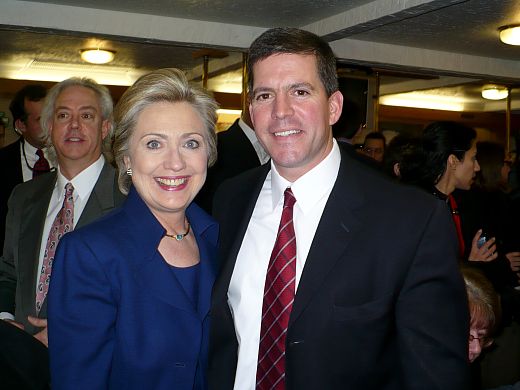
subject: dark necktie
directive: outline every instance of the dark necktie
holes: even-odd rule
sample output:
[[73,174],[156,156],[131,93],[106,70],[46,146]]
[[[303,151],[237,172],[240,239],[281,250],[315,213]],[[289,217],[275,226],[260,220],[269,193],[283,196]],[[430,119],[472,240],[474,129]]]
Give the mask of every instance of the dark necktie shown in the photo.
[[293,222],[293,207],[296,201],[291,189],[287,188],[284,194],[284,204],[277,236],[269,263],[265,281],[259,349],[256,383],[256,388],[261,390],[268,389],[285,390],[285,345],[288,323],[295,295],[296,261],[296,241]]
[[57,246],[63,235],[73,230],[74,207],[73,196],[74,187],[71,183],[67,183],[65,187],[65,195],[62,206],[53,223],[50,230],[44,254],[43,263],[39,278],[36,294],[36,311],[39,313],[47,294],[49,286],[53,262]]
[[39,158],[36,162],[33,167],[33,178],[37,176],[50,171],[50,166],[48,161],[45,157],[43,152],[41,149],[37,149],[36,153]]

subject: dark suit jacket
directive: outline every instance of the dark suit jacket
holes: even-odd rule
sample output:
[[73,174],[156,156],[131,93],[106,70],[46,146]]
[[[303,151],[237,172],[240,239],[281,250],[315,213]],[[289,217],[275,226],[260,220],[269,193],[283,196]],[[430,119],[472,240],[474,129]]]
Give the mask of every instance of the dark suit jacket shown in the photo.
[[[6,221],[6,230],[4,251],[0,261],[0,312],[15,312],[15,320],[25,325],[25,330],[32,334],[38,330],[27,322],[27,315],[36,316],[35,305],[35,287],[40,246],[42,239],[42,234],[49,202],[56,182],[57,172],[50,172],[17,186],[10,197],[8,215]],[[115,170],[106,162],[104,167],[76,226],[80,227],[89,223],[108,212],[123,202],[124,196],[119,192]],[[38,316],[43,319],[47,317],[46,300]]]
[[7,205],[9,197],[15,186],[23,182],[23,177],[22,173],[20,149],[21,139],[0,149],[0,164],[1,170],[0,181],[2,184],[0,187],[0,248],[3,249],[3,246],[5,234],[5,222],[7,214]]
[[[396,184],[342,150],[339,174],[322,215],[301,276],[289,322],[286,344],[286,388],[290,390],[315,389],[397,390],[410,389],[460,390],[467,388],[468,314],[466,293],[456,262],[457,248],[455,231],[445,204],[420,191]],[[218,191],[215,202],[221,206],[215,214],[221,225],[221,258],[224,262],[213,291],[209,378],[210,388],[219,390],[232,389],[237,361],[237,342],[232,315],[228,304],[227,293],[235,262],[258,195],[270,167],[266,165],[229,181]]]
[[222,182],[243,172],[261,165],[257,153],[249,140],[241,128],[238,119],[225,131],[218,133],[217,152],[218,160],[212,167],[208,169],[207,178],[203,187],[195,199],[195,202],[209,213],[212,213],[212,206],[213,198],[217,189]]
[[195,204],[189,206],[186,213],[198,245],[200,256],[200,272],[198,301],[193,303],[157,249],[165,230],[133,189],[123,207],[106,217],[86,227],[67,234],[60,242],[56,256],[49,294],[49,340],[52,386],[53,390],[66,389],[153,389],[200,390],[204,388],[208,349],[210,296],[216,272],[216,259],[218,228],[217,223]]

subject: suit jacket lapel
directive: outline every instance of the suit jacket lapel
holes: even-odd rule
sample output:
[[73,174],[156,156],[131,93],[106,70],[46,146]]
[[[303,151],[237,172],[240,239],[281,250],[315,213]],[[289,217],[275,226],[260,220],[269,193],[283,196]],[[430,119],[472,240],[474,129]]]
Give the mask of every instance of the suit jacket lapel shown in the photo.
[[[246,185],[232,192],[232,198],[224,200],[234,206],[226,209],[228,213],[220,218],[216,218],[220,223],[223,218],[226,218],[225,224],[228,230],[224,237],[227,241],[220,241],[219,257],[224,263],[221,268],[221,272],[215,283],[214,291],[216,296],[220,297],[227,294],[231,277],[235,266],[237,256],[239,251],[258,197],[266,176],[270,169],[270,163],[267,163],[251,172],[251,176],[250,185]],[[233,227],[233,231],[229,230]]]
[[327,202],[307,257],[296,294],[290,319],[289,326],[297,319],[314,295],[316,290],[324,283],[325,279],[340,258],[344,258],[354,232],[361,228],[363,223],[361,208],[364,202],[364,197],[357,182],[356,175],[353,171],[355,162],[343,152],[338,177]]
[[117,191],[117,186],[115,182],[115,170],[106,161],[104,166],[94,187],[79,220],[77,221],[76,228],[86,225],[116,207],[116,203],[114,198]]
[[19,262],[20,272],[25,282],[20,284],[22,291],[23,302],[29,302],[33,307],[29,310],[35,314],[36,278],[39,272],[38,265],[39,253],[41,244],[47,240],[47,237],[42,237],[48,207],[52,194],[56,180],[56,172],[39,177],[34,183],[33,192],[24,206],[24,212],[20,223]]

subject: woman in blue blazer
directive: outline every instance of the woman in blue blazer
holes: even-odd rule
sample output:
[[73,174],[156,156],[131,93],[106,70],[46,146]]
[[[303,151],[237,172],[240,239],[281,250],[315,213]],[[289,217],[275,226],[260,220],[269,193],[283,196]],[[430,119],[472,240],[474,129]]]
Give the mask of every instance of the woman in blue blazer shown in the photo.
[[205,373],[207,364],[210,296],[216,270],[216,253],[218,226],[203,210],[191,202],[204,183],[207,167],[216,160],[216,139],[214,131],[217,104],[207,94],[190,86],[182,72],[176,69],[162,69],[143,76],[122,97],[115,110],[116,133],[114,147],[115,157],[119,170],[119,186],[128,196],[123,206],[108,216],[63,237],[56,254],[48,300],[49,344],[51,364],[51,381],[54,389],[206,389]]

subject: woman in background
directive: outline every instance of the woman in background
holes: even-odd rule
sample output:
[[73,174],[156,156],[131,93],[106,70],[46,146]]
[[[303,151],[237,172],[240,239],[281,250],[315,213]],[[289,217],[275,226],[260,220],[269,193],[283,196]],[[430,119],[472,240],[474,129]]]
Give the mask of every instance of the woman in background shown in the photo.
[[489,262],[497,258],[495,239],[489,237],[485,243],[478,243],[482,233],[481,229],[476,231],[471,242],[466,243],[463,235],[461,217],[453,193],[456,189],[469,190],[480,167],[477,160],[476,137],[476,130],[454,122],[443,121],[432,123],[425,128],[422,135],[423,168],[415,182],[419,184],[438,198],[446,202],[452,214],[459,244],[459,257],[470,261]]
[[52,284],[49,295],[49,339],[51,362],[52,389],[206,389],[205,372],[207,363],[210,295],[215,275],[215,262],[218,228],[213,219],[191,202],[204,183],[207,169],[216,159],[216,138],[214,130],[217,104],[206,93],[191,87],[183,73],[176,69],[162,69],[143,76],[124,93],[115,110],[116,133],[114,147],[121,191],[128,194],[125,204],[107,217],[69,234],[61,240],[53,269]]

